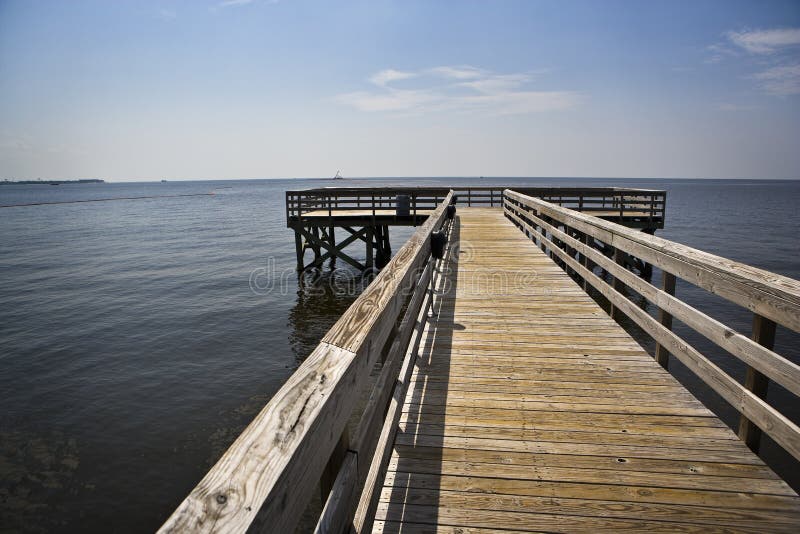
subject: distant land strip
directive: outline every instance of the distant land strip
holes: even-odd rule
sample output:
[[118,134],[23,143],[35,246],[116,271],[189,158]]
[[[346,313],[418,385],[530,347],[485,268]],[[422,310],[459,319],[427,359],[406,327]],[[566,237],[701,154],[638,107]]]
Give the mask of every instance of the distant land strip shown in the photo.
[[20,204],[16,204],[0,205],[0,208],[6,208],[32,206],[63,204],[83,203],[92,202],[100,202],[122,200],[133,200],[146,199],[165,198],[184,197],[207,196],[214,196],[213,192],[207,193],[184,194],[162,195],[156,195],[132,197],[119,197],[96,199],[91,199],[64,201],[40,202]]
[[101,179],[80,179],[78,180],[6,180],[0,181],[0,185],[57,185],[80,184],[87,184],[106,183]]

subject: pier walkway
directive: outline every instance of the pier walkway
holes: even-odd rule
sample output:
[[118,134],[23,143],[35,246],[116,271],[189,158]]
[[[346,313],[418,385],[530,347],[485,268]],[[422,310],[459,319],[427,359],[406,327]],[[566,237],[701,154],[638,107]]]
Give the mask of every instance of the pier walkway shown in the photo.
[[459,210],[452,237],[459,245],[458,256],[445,265],[444,294],[436,306],[424,332],[375,515],[374,532],[479,532],[483,530],[572,532],[616,530],[709,531],[794,530],[800,522],[800,501],[795,493],[752,453],[737,436],[645,352],[584,290],[495,208],[471,208]]
[[[710,532],[796,532],[800,523],[800,496],[757,456],[763,433],[780,449],[790,470],[800,467],[800,426],[767,399],[768,384],[775,383],[795,400],[800,394],[800,366],[775,350],[775,338],[800,334],[800,282],[652,235],[664,223],[664,192],[592,190],[468,191],[466,207],[453,190],[410,193],[412,209],[406,214],[398,192],[347,189],[297,197],[287,193],[287,222],[298,241],[298,269],[305,269],[303,239],[316,248],[312,268],[339,257],[357,269],[371,266],[375,248],[387,264],[162,526],[161,532],[293,532],[298,528],[323,533],[434,533],[655,531]],[[673,360],[740,415],[733,430],[685,389],[667,370]],[[752,330],[730,327],[679,298],[688,285],[695,294],[727,301],[752,317]],[[420,224],[406,243],[392,256],[388,244],[388,224]],[[715,351],[713,359],[682,337],[688,329],[706,339]],[[345,223],[337,216],[368,201],[371,212]],[[365,264],[344,249],[359,240],[366,243]],[[651,356],[628,332],[632,323],[654,349]],[[324,223],[304,214],[327,202],[328,216]],[[393,220],[377,221],[382,204],[396,203]],[[611,220],[595,215],[615,201],[619,214]],[[333,228],[338,224],[351,236],[338,242]],[[648,202],[647,218],[635,215]],[[719,366],[720,355],[735,365]]]

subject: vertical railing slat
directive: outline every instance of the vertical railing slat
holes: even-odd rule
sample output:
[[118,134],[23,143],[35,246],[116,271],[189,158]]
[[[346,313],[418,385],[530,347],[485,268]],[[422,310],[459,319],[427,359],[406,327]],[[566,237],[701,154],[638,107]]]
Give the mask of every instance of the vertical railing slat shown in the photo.
[[[673,297],[675,295],[676,279],[675,275],[669,272],[663,271],[661,289]],[[664,369],[668,369],[669,353],[663,345],[656,344],[655,359]],[[666,328],[672,330],[673,316],[659,307],[658,318],[659,322]]]
[[[775,322],[758,314],[753,315],[752,339],[761,345],[771,350],[774,346],[776,327]],[[748,447],[756,453],[759,452],[762,430],[746,417],[743,414],[740,418],[738,433],[740,439],[746,443]],[[749,365],[747,368],[744,387],[763,400],[766,396],[770,379]]]

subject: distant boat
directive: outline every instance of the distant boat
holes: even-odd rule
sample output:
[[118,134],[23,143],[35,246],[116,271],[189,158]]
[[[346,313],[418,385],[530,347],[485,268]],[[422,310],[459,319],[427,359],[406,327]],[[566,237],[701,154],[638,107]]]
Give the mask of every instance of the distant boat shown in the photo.
[[161,181],[162,183],[166,183],[167,181],[166,179],[162,179]]
[[337,170],[337,172],[335,176],[332,178],[335,180],[340,180],[344,178],[341,175],[339,170]]

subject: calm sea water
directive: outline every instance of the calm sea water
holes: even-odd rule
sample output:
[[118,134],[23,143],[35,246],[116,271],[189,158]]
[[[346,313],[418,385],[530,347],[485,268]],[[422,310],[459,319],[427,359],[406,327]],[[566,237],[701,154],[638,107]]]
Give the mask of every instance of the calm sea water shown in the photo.
[[[355,273],[345,268],[326,275],[328,283],[299,285],[295,272],[293,232],[285,227],[284,190],[327,185],[473,184],[635,186],[668,189],[666,228],[657,235],[799,279],[800,182],[576,179],[389,179],[336,182],[304,180],[190,182],[0,187],[0,205],[148,196],[158,198],[0,207],[0,388],[3,400],[0,422],[0,531],[135,532],[155,530],[305,357],[363,287]],[[741,331],[749,333],[750,315],[683,283],[677,290],[683,298]],[[737,420],[734,411],[673,361],[672,368],[680,379],[732,425]],[[800,489],[798,465],[767,440],[762,456],[783,476]],[[678,325],[676,329],[736,376],[742,376],[744,367]],[[796,421],[800,419],[798,403],[781,388],[771,386],[769,399]],[[798,336],[779,328],[777,349],[800,363]],[[412,230],[399,228],[391,237],[396,251]]]

